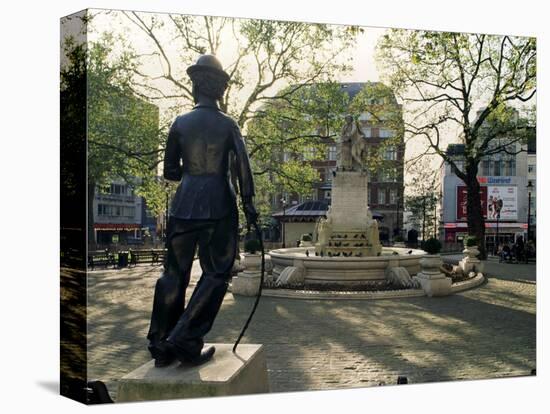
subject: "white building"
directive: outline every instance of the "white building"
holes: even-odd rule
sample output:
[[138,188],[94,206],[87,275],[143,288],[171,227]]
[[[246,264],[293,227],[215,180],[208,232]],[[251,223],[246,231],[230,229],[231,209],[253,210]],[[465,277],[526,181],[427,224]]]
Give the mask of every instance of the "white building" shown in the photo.
[[[533,146],[529,146],[532,151],[528,151],[527,145],[514,144],[514,152],[521,149],[517,154],[499,153],[484,157],[480,163],[478,179],[481,186],[482,207],[484,211],[485,221],[485,240],[488,251],[492,250],[498,237],[499,243],[512,242],[519,236],[527,237],[527,225],[529,210],[529,190],[527,186],[530,180],[535,186],[536,174],[536,159]],[[442,211],[443,237],[446,242],[460,242],[468,233],[466,205],[467,192],[465,184],[452,170],[450,164],[444,163],[441,168],[442,204]],[[447,149],[447,153],[462,171],[463,164],[464,144],[450,144]],[[499,217],[494,211],[492,200],[501,198],[503,205]],[[535,213],[534,208],[536,196],[531,195],[531,216],[533,225]]]

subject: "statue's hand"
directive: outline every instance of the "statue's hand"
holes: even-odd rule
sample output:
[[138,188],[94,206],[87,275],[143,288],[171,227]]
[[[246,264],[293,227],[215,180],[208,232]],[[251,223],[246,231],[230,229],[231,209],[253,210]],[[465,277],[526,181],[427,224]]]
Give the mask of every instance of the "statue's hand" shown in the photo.
[[244,212],[247,222],[247,226],[250,228],[252,225],[257,223],[258,214],[256,210],[252,201],[251,200],[247,200],[243,202],[243,208]]

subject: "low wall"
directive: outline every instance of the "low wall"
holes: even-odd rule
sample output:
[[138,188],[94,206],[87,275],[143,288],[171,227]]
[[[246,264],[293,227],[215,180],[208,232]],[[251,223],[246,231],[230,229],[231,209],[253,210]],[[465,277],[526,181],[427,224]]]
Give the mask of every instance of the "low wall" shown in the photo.
[[385,281],[385,270],[389,267],[405,267],[411,276],[416,275],[420,270],[419,260],[426,254],[421,250],[413,250],[405,248],[398,248],[384,249],[385,252],[396,251],[399,255],[391,254],[373,257],[355,258],[305,256],[305,248],[288,248],[270,251],[274,277],[278,277],[285,267],[292,266],[303,268],[305,273],[305,284],[316,284],[331,283],[354,284],[364,281]]

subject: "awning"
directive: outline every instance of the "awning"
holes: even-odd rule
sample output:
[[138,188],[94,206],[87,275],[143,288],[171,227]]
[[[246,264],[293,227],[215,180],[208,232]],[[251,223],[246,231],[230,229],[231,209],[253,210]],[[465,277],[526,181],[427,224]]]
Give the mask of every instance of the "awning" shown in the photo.
[[[328,202],[320,200],[314,201],[307,201],[297,205],[288,208],[283,211],[279,211],[273,214],[272,217],[281,220],[283,217],[290,220],[293,219],[307,217],[313,218],[318,217],[325,216],[329,206]],[[381,220],[384,216],[378,212],[372,211],[373,219]]]

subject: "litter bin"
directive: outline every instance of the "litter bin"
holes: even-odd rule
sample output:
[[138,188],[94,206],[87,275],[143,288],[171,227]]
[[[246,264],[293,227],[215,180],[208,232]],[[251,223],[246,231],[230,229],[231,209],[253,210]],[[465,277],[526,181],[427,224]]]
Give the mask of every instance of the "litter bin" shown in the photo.
[[118,252],[118,263],[117,263],[119,268],[127,267],[128,266],[129,252],[127,251],[123,251],[125,252]]

